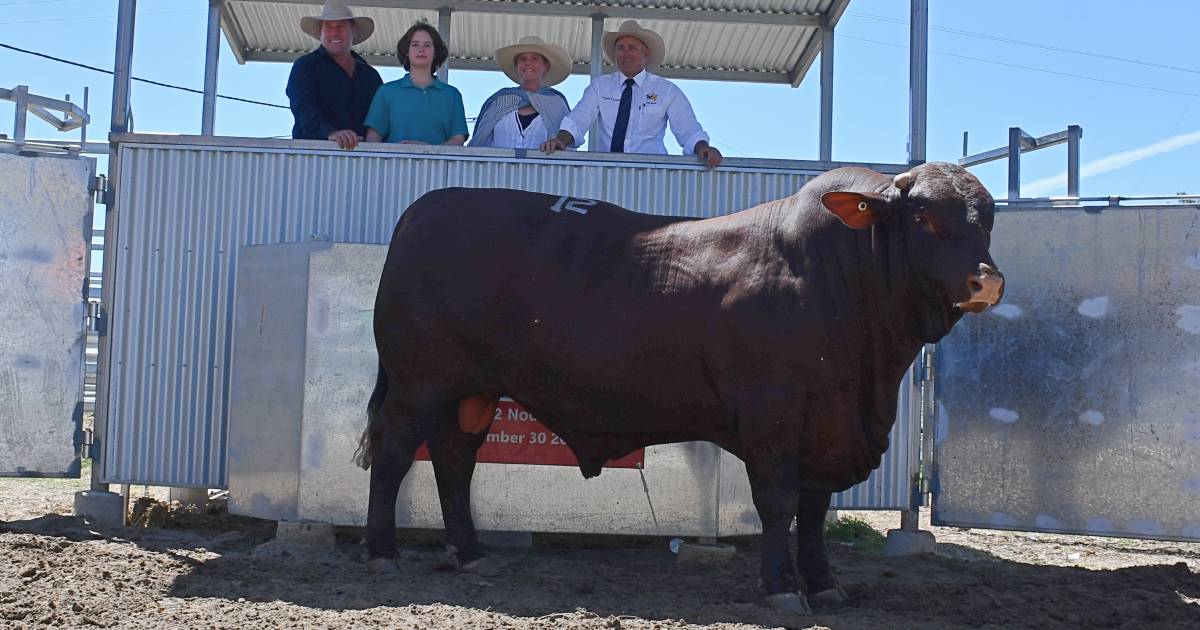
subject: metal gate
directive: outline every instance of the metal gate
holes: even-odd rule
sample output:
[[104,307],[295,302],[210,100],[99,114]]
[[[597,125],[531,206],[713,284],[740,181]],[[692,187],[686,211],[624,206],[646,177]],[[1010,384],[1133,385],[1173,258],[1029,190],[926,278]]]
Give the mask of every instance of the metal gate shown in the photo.
[[1173,206],[1011,210],[997,213],[991,252],[1008,280],[1004,301],[985,315],[965,318],[938,348],[939,373],[932,516],[934,524],[1180,540],[1200,540],[1200,206]]
[[89,192],[95,169],[95,160],[76,156],[37,156],[0,153],[0,321],[5,326],[0,336],[0,476],[57,477],[79,477],[80,469],[86,270],[88,254],[87,232],[91,224],[91,196]]

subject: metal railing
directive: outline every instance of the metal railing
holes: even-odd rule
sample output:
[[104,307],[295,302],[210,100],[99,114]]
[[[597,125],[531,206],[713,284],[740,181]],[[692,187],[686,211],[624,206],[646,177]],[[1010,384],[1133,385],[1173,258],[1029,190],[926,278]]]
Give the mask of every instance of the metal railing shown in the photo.
[[[16,151],[29,150],[64,150],[69,152],[108,153],[108,143],[87,143],[87,126],[91,119],[87,111],[89,91],[85,86],[82,108],[71,101],[69,95],[63,100],[46,97],[30,93],[27,85],[19,85],[12,89],[0,88],[0,99],[14,102],[16,106],[14,115],[13,134],[8,140]],[[80,139],[76,142],[70,141],[31,139],[27,138],[28,116],[31,113],[61,132],[80,130]],[[61,117],[54,112],[61,112]]]
[[1200,205],[1200,194],[1179,194],[1177,195],[1142,196],[1103,196],[1081,197],[1077,196],[1009,199],[996,201],[997,210],[1009,209],[1014,210],[1039,210],[1082,209],[1088,212],[1098,213],[1106,209],[1144,207],[1149,206],[1158,207],[1178,205]]
[[963,136],[963,156],[958,160],[958,164],[965,168],[1001,159],[1008,159],[1008,200],[1020,200],[1020,162],[1021,154],[1064,143],[1068,144],[1067,167],[1067,197],[1075,198],[1079,197],[1079,165],[1080,157],[1079,146],[1082,135],[1082,127],[1077,125],[1069,125],[1066,130],[1034,138],[1018,127],[1009,127],[1009,145],[967,156],[967,131]]

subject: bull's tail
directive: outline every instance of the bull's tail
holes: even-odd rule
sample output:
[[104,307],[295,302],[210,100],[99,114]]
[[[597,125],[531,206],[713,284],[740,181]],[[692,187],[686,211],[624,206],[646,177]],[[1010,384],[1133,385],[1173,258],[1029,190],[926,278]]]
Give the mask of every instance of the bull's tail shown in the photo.
[[387,393],[388,383],[386,374],[380,362],[377,381],[367,406],[367,412],[368,420],[367,425],[360,439],[358,447],[354,455],[354,462],[363,469],[369,469],[373,462],[373,454],[374,444],[378,442],[378,436],[383,427],[383,421],[379,416],[379,412]]

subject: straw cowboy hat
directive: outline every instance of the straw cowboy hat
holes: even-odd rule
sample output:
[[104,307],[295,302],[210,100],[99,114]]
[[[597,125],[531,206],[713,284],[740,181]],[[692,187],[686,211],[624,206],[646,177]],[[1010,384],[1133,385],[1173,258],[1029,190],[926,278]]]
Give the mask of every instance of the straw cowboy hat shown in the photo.
[[539,36],[527,36],[521,38],[517,44],[507,46],[497,49],[495,56],[496,62],[506,76],[519,85],[522,81],[516,67],[516,57],[523,53],[530,52],[538,53],[548,60],[550,65],[542,80],[544,86],[553,86],[563,81],[569,76],[572,65],[570,57],[565,48],[544,42]]
[[374,31],[374,21],[368,17],[354,17],[350,10],[341,3],[334,0],[329,0],[324,4],[320,15],[301,18],[301,30],[315,39],[320,40],[321,21],[349,20],[353,22],[355,34],[353,44],[357,45],[368,39]]
[[605,32],[602,39],[602,45],[605,53],[611,62],[616,63],[615,54],[615,42],[622,37],[631,36],[639,40],[647,47],[648,51],[646,62],[646,69],[654,69],[660,65],[665,55],[665,45],[663,39],[652,30],[641,28],[635,20],[628,20],[621,24],[617,31]]

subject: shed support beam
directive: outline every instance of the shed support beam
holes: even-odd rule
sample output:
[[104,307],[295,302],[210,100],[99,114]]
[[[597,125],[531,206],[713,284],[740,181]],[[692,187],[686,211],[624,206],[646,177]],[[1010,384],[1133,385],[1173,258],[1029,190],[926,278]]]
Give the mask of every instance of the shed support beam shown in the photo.
[[[438,7],[438,32],[448,49],[451,47],[451,16],[453,9],[446,7]],[[449,57],[438,71],[438,80],[448,84]]]
[[129,131],[131,79],[131,73],[136,7],[136,0],[119,0],[113,81],[111,123],[110,130],[115,133],[123,133]]
[[[593,82],[603,74],[603,57],[602,43],[604,28],[605,14],[592,14],[591,19],[591,49],[590,76]],[[598,141],[600,124],[598,117],[589,131],[588,151],[599,151],[603,150]]]
[[209,0],[204,77],[202,118],[201,125],[201,136],[214,136],[215,110],[217,95],[217,85],[220,44],[220,22],[221,6],[224,0]]
[[832,143],[833,101],[834,66],[834,29],[832,25],[826,24],[821,27],[822,40],[820,76],[820,117],[819,140],[819,160],[824,161],[832,161]]
[[908,161],[910,165],[924,163],[927,159],[926,145],[927,134],[928,60],[928,0],[910,0],[910,57],[909,61],[910,113],[908,145]]

